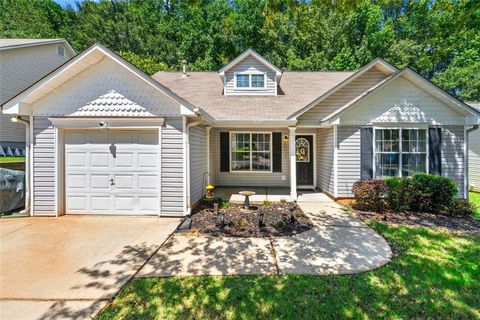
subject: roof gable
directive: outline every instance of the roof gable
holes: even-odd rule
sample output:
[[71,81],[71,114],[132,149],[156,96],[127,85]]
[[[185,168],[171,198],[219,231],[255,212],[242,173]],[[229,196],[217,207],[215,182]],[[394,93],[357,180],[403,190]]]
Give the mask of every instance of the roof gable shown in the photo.
[[59,43],[65,44],[71,55],[75,55],[76,53],[69,43],[69,42],[62,38],[46,39],[21,39],[16,38],[12,39],[0,39],[0,51],[4,50],[8,50],[27,47],[42,45],[50,44]]
[[[392,96],[397,98],[397,100],[402,100],[401,103],[391,103],[391,107],[396,110],[398,117],[403,119],[408,122],[415,121],[422,121],[435,123],[434,116],[427,120],[423,114],[424,119],[414,119],[416,115],[409,118],[405,113],[424,113],[422,109],[430,107],[433,105],[439,106],[439,104],[421,105],[423,101],[431,99],[441,102],[441,105],[447,106],[452,109],[448,115],[443,117],[449,121],[456,121],[453,119],[448,120],[448,117],[454,117],[455,115],[462,114],[463,118],[473,116],[473,122],[478,122],[478,113],[474,109],[438,87],[409,68],[407,67],[392,75],[349,102],[340,108],[323,118],[320,122],[327,123],[332,123],[336,122],[347,113],[363,105],[368,105],[367,100],[375,95],[381,95],[385,89],[392,88],[391,84],[401,78],[409,81],[399,86],[403,91],[395,87],[390,94],[386,93],[382,101],[388,101]],[[421,90],[423,96],[421,100],[417,99],[415,91],[420,92]],[[438,109],[431,112],[433,113],[442,111]],[[410,100],[417,102],[414,105]],[[374,110],[370,106],[368,110]],[[382,121],[386,121],[384,117]]]
[[5,103],[3,108],[5,113],[21,113],[21,105],[30,105],[87,69],[103,60],[108,59],[142,81],[145,85],[162,93],[174,102],[189,109],[193,114],[197,111],[202,114],[211,121],[211,117],[205,112],[203,112],[175,94],[169,89],[165,87],[125,60],[108,49],[98,44],[95,44],[50,73],[22,92]]
[[390,75],[397,71],[398,69],[382,59],[378,58],[368,64],[334,87],[328,91],[322,94],[301,109],[290,115],[287,119],[296,119],[316,106],[324,100],[336,93],[340,90],[344,88],[359,78],[366,73],[375,68],[381,72],[386,75]]
[[221,69],[218,72],[218,73],[222,79],[225,77],[225,72],[231,69],[236,65],[248,57],[252,57],[260,63],[264,65],[271,70],[275,72],[278,82],[282,74],[282,71],[259,54],[252,49],[249,49],[244,52],[235,58],[225,66]]

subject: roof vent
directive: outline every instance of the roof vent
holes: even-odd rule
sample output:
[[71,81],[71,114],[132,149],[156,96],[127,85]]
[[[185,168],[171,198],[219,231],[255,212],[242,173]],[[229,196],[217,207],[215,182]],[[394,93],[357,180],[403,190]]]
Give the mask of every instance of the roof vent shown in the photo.
[[188,74],[187,76],[187,60],[183,59],[185,60],[182,60],[183,70],[181,77],[182,78],[187,78]]

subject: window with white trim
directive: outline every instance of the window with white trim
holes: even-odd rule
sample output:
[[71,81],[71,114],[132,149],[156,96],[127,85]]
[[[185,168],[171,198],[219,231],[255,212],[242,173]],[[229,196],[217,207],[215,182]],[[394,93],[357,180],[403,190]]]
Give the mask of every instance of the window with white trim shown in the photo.
[[272,145],[271,141],[272,137],[271,133],[245,133],[231,133],[230,139],[231,159],[231,171],[261,171],[270,172],[272,167],[271,146]]
[[427,172],[427,134],[426,129],[410,129],[400,128],[398,129],[375,129],[375,144],[374,148],[375,166],[375,178],[382,178],[396,176],[410,176],[416,173],[423,173]]
[[253,74],[237,73],[239,74],[235,74],[236,84],[236,88],[241,88],[260,89],[264,89],[265,87],[265,74],[261,73],[259,74],[255,73]]

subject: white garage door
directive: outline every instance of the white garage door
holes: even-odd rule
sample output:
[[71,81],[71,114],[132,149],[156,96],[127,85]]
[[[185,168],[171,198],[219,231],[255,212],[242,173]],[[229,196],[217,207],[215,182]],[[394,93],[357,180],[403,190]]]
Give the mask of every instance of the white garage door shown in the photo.
[[159,182],[159,142],[158,131],[145,131],[67,131],[65,135],[65,168],[66,214],[115,214],[138,215],[153,215],[159,213]]

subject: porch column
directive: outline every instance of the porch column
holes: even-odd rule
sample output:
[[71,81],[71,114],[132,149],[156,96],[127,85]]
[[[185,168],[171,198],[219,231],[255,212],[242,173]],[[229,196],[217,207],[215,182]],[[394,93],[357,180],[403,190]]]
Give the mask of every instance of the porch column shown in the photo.
[[289,127],[289,147],[290,169],[290,189],[291,187],[290,195],[293,201],[297,199],[297,188],[296,167],[296,160],[295,141],[295,137],[296,127]]

